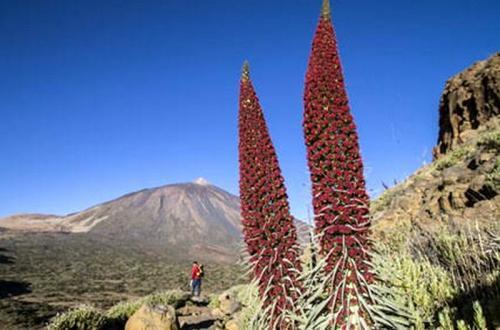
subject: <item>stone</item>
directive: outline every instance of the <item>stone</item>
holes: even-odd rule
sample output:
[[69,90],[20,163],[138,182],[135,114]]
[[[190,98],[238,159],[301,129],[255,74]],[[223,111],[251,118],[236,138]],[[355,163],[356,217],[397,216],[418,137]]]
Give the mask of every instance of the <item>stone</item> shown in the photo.
[[217,318],[211,314],[199,314],[201,315],[180,316],[179,319],[179,324],[182,329],[188,328],[189,329],[204,329],[209,327],[213,325]]
[[237,321],[233,319],[232,319],[227,322],[226,321],[225,328],[227,330],[239,330],[241,329]]
[[180,329],[176,315],[175,309],[171,306],[167,305],[162,305],[152,306],[146,303],[136,312],[134,313],[126,323],[125,330],[178,330]]
[[241,305],[233,293],[229,291],[226,291],[219,296],[219,304],[220,302],[219,308],[222,312],[223,313],[227,315],[231,315],[235,313],[241,309]]
[[219,319],[223,319],[227,316],[226,315],[220,308],[216,308],[212,310],[212,315],[213,315]]

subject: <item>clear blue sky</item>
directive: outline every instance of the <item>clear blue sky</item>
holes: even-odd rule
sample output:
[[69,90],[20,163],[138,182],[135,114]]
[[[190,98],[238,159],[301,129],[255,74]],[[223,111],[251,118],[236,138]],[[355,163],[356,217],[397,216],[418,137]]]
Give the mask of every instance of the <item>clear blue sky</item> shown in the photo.
[[[303,218],[310,200],[304,146],[301,127],[303,82],[312,38],[319,14],[321,0],[240,0],[112,1],[64,0],[28,1],[0,0],[0,216],[21,212],[36,212],[62,214],[76,211],[138,189],[171,183],[191,181],[200,176],[233,193],[238,193],[237,137],[238,83],[242,61],[249,58],[253,77],[284,172],[293,212]],[[431,149],[436,142],[439,98],[446,79],[470,65],[500,50],[500,1],[496,0],[331,0],[351,105],[359,131],[368,184],[372,196],[381,191],[382,183],[404,178],[431,158]]]

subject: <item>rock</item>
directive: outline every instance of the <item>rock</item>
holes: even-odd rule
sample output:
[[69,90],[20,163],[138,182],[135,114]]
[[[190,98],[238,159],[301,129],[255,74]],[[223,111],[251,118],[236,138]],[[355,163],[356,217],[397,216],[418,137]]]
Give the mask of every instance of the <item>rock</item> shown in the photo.
[[220,304],[219,308],[224,314],[229,315],[231,315],[235,313],[240,310],[241,306],[241,305],[233,293],[229,291],[227,291],[222,294],[218,297]]
[[439,112],[439,130],[438,143],[434,150],[434,157],[437,158],[449,151],[469,138],[470,132],[477,129],[482,126],[486,125],[490,119],[500,115],[500,52],[484,61],[477,62],[469,68],[448,80],[446,84],[440,101]]
[[226,321],[225,328],[227,330],[240,330],[240,329],[239,325],[237,321],[233,319],[232,319],[227,322]]
[[179,319],[179,324],[182,329],[203,329],[208,328],[213,325],[216,319],[216,317],[211,314],[200,314],[202,315],[180,316]]
[[209,307],[203,306],[190,305],[186,305],[176,310],[176,314],[179,316],[195,315],[210,314],[212,313],[212,311]]
[[126,323],[125,330],[178,330],[180,329],[176,315],[175,309],[171,306],[165,305],[150,306],[149,304],[145,304],[135,313],[134,313]]
[[197,305],[205,306],[209,304],[209,300],[207,297],[201,296],[191,296],[189,299],[191,302]]
[[220,308],[216,308],[212,310],[212,316],[213,314],[216,318],[220,319],[224,319],[226,316],[227,315],[223,312],[222,312]]

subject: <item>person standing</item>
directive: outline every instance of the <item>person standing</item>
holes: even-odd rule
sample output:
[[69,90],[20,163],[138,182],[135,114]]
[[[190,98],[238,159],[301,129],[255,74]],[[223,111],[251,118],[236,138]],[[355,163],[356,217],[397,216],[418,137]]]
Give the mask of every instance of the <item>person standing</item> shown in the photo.
[[198,297],[200,296],[201,290],[201,284],[202,270],[200,266],[197,261],[193,261],[191,272],[191,292],[193,296]]

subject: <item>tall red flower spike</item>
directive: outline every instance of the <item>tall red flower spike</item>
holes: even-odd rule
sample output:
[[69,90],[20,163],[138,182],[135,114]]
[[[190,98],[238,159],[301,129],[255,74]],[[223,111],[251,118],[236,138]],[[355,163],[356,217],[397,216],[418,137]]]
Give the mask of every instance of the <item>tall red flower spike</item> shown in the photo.
[[241,209],[244,237],[253,267],[254,277],[258,282],[260,294],[264,302],[264,307],[269,307],[272,322],[277,328],[284,329],[290,326],[282,317],[284,310],[293,310],[293,302],[297,299],[299,285],[297,279],[300,267],[296,229],[289,211],[287,196],[276,153],[269,134],[260,104],[249,76],[248,62],[244,63],[240,85],[239,112],[239,151],[240,173],[240,191]]
[[368,240],[370,220],[369,215],[369,198],[366,191],[357,133],[353,118],[350,112],[336,40],[331,18],[329,0],[324,0],[321,15],[314,38],[305,81],[304,104],[305,108],[303,125],[312,187],[316,231],[319,236],[321,254],[327,257],[326,273],[333,275],[331,291],[331,306],[337,326],[345,327],[353,313],[366,314],[359,297],[367,292],[367,284],[371,282],[373,277],[367,264],[369,244]]

